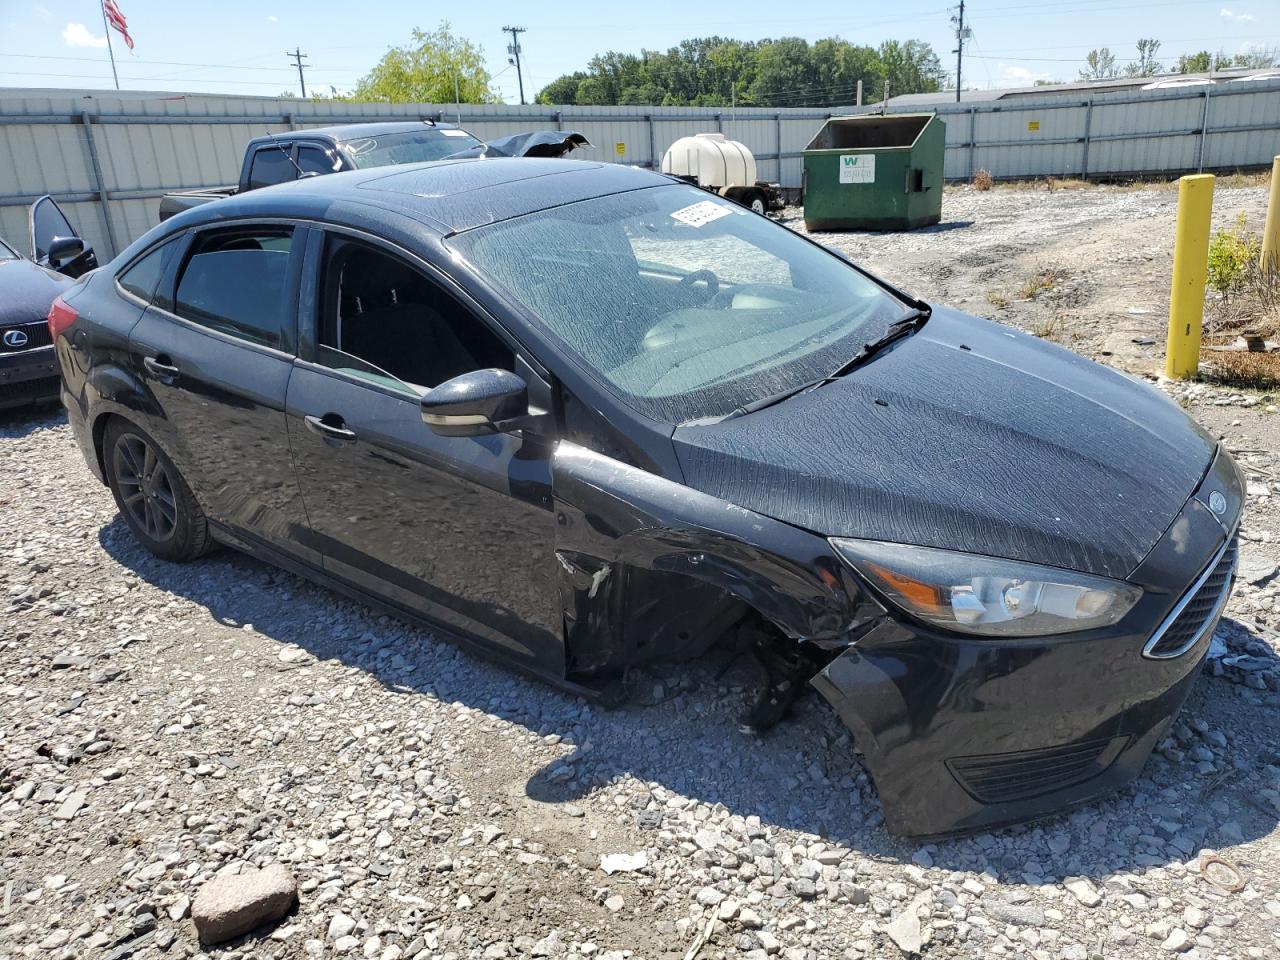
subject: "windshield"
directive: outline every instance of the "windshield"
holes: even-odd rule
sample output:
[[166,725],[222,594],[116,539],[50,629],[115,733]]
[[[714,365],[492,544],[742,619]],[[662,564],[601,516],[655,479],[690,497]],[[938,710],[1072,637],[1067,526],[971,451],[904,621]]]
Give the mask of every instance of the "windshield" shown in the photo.
[[902,314],[905,307],[853,267],[780,226],[732,202],[691,187],[673,185],[592,199],[477,228],[454,237],[449,244],[522,306],[602,384],[631,407],[653,419],[679,423],[725,415],[750,402],[831,374]]
[[344,141],[340,144],[358,169],[440,160],[482,143],[467,132],[456,128],[429,128],[417,131],[362,137]]

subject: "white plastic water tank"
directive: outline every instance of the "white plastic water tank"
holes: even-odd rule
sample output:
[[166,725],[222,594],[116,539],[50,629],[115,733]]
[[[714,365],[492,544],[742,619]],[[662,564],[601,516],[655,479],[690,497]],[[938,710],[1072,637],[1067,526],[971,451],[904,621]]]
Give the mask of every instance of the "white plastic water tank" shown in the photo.
[[695,177],[699,186],[717,188],[754,185],[756,181],[756,163],[751,151],[742,143],[727,139],[722,133],[704,133],[693,136],[680,138],[669,147],[662,158],[661,171],[668,174]]

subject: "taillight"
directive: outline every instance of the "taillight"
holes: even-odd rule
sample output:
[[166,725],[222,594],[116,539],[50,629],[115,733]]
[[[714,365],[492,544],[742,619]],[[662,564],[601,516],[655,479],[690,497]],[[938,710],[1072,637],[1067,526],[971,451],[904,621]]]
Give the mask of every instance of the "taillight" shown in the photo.
[[78,317],[77,311],[70,306],[59,296],[54,301],[50,309],[47,320],[52,340],[56,342],[60,334],[69,328]]

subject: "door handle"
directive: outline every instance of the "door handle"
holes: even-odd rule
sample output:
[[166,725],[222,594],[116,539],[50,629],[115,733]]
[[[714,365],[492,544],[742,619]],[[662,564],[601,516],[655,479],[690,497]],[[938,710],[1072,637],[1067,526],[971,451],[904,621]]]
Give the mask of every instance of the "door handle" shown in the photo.
[[304,416],[304,422],[307,429],[328,441],[335,441],[341,444],[356,442],[357,436],[355,432],[346,427],[341,417],[335,414],[326,414],[324,418],[309,415]]
[[164,362],[158,357],[144,357],[143,362],[144,367],[158,379],[167,384],[179,375],[180,371],[178,367]]

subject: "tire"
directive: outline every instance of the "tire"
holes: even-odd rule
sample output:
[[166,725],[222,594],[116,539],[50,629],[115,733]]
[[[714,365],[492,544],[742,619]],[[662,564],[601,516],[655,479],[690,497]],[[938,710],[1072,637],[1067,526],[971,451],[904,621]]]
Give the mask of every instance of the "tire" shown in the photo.
[[746,205],[754,212],[762,216],[767,215],[767,204],[765,196],[763,192],[757,190],[752,192],[748,197]]
[[137,540],[156,557],[173,562],[187,562],[207,553],[213,543],[207,520],[187,485],[172,462],[148,434],[124,419],[113,418],[105,431],[103,457],[108,483],[120,513]]

